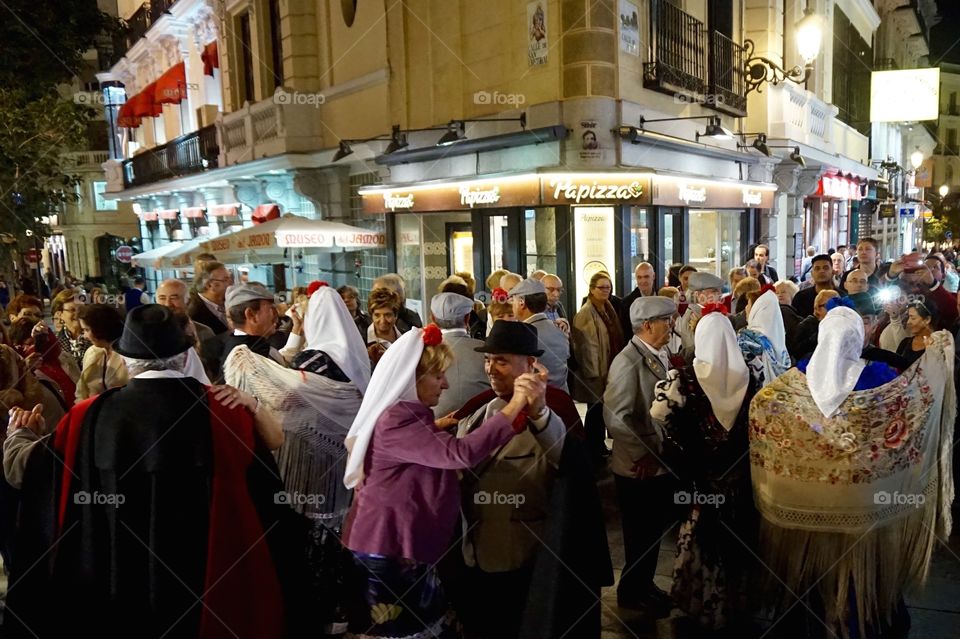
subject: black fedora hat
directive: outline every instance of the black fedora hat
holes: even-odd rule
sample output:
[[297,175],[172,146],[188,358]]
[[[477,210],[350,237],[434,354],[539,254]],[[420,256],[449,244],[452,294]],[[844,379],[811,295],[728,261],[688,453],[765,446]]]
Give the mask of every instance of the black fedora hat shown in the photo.
[[167,307],[156,304],[147,304],[135,308],[127,314],[122,335],[114,346],[114,350],[122,356],[138,359],[163,359],[183,353],[193,345],[184,332],[173,311]]
[[495,322],[483,346],[474,348],[475,352],[498,354],[510,354],[532,356],[542,356],[543,350],[538,348],[538,335],[536,327],[524,322],[500,320]]

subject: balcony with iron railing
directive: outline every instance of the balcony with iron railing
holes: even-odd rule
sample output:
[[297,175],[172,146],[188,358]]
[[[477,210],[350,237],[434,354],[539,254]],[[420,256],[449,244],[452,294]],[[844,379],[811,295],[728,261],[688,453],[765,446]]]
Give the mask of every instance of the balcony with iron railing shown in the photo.
[[164,14],[168,12],[171,7],[176,4],[177,0],[150,0],[150,4],[151,22],[154,23],[158,21]]
[[172,140],[164,145],[153,148],[138,154],[123,163],[123,180],[125,188],[141,186],[164,180],[202,172],[217,167],[219,162],[219,145],[217,139],[217,130],[213,124]]
[[744,48],[718,31],[712,30],[710,36],[711,53],[710,57],[709,96],[712,100],[708,99],[707,105],[735,116],[745,116],[747,104],[746,93]]
[[680,95],[711,108],[738,116],[746,115],[746,89],[743,47],[719,31],[708,29],[704,23],[665,0],[650,0],[650,61],[644,64],[644,87],[672,95]]

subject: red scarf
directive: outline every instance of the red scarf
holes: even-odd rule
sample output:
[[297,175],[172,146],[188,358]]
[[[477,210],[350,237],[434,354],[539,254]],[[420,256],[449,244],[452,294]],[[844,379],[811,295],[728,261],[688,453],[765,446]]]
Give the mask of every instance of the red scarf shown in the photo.
[[[281,637],[284,633],[284,602],[279,580],[256,508],[245,490],[247,469],[254,461],[255,440],[253,418],[243,407],[228,409],[215,400],[208,388],[208,403],[211,415],[211,433],[214,463],[209,522],[207,563],[199,635],[200,639],[228,639],[238,635],[256,637]],[[66,414],[57,426],[54,442],[56,452],[60,454],[64,466],[57,519],[59,531],[64,529],[68,504],[72,496],[71,485],[83,421],[89,408],[99,395],[78,404]]]

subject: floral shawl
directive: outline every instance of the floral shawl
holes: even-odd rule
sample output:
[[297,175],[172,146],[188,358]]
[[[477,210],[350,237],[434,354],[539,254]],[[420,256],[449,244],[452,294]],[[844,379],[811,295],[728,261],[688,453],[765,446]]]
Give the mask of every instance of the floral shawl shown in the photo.
[[769,339],[763,334],[748,328],[744,328],[738,333],[737,340],[746,362],[752,379],[758,388],[765,386],[784,373],[791,367],[791,360],[789,354],[785,349],[778,353]]
[[750,464],[756,504],[763,517],[761,551],[771,570],[790,592],[817,591],[825,604],[828,622],[845,635],[849,615],[857,614],[862,628],[887,618],[905,589],[923,584],[937,536],[949,537],[953,496],[951,449],[956,406],[953,378],[954,342],[949,332],[939,331],[921,359],[896,378],[875,388],[851,392],[830,418],[825,418],[812,398],[805,375],[795,368],[769,383],[754,397],[750,409]]

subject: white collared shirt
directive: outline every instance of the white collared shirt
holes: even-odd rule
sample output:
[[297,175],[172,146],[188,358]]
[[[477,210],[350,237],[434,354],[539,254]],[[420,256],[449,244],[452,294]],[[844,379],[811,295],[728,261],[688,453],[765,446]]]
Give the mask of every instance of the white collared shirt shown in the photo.
[[670,369],[669,355],[664,348],[657,349],[643,340],[637,335],[637,340],[653,355],[657,358],[664,367],[665,371],[669,371]]

